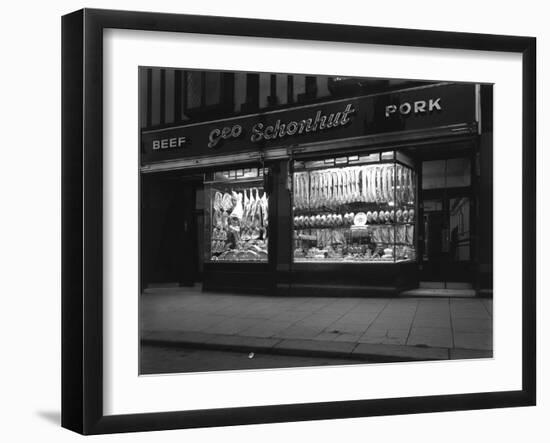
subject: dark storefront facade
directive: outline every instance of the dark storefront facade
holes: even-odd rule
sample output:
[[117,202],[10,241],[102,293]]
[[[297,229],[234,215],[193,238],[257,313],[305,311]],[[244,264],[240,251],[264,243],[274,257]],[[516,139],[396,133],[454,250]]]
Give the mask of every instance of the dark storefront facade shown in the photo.
[[204,291],[244,292],[286,295],[322,295],[393,296],[404,290],[425,286],[475,289],[478,294],[492,294],[492,89],[491,85],[376,80],[279,74],[219,73],[148,68],[141,70],[141,226],[140,251],[142,287],[177,284],[183,286],[201,284]]

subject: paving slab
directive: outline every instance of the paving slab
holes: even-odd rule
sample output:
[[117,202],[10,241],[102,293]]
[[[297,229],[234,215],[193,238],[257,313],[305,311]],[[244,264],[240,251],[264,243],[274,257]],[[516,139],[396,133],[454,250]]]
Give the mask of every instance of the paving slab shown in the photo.
[[358,340],[359,343],[379,344],[390,345],[405,345],[409,334],[409,329],[386,329],[388,328],[379,329],[369,328]]
[[281,338],[311,339],[323,332],[324,327],[312,327],[296,325],[289,326],[290,327],[276,333],[274,336]]
[[449,357],[449,352],[447,348],[426,348],[410,346],[388,345],[379,344],[359,343],[352,352],[353,357],[369,360],[398,361],[434,360],[447,360]]
[[453,319],[453,323],[452,325],[455,332],[488,332],[492,331],[493,323],[491,318],[475,318],[461,317]]
[[287,311],[280,312],[276,315],[272,317],[271,316],[271,320],[276,321],[280,321],[291,320],[296,322],[304,319],[310,315],[312,315],[310,313],[302,311],[296,311],[291,310]]
[[293,324],[292,322],[274,321],[265,321],[254,325],[240,332],[239,335],[247,336],[264,337],[271,337],[280,332],[288,328]]
[[340,333],[342,334],[337,334],[333,341],[337,341],[339,342],[341,341],[346,342],[357,343],[360,338],[361,338],[362,334],[346,333]]
[[202,330],[213,334],[219,333],[220,334],[236,334],[249,328],[257,325],[261,323],[261,320],[256,319],[238,318],[230,318]]
[[320,332],[319,334],[312,338],[312,340],[319,340],[324,341],[322,340],[329,341],[336,341],[337,337],[342,334],[333,332],[329,332],[325,330],[325,331]]
[[324,330],[332,333],[340,333],[355,334],[361,336],[369,328],[370,324],[366,322],[364,323],[355,323],[339,321],[332,323]]

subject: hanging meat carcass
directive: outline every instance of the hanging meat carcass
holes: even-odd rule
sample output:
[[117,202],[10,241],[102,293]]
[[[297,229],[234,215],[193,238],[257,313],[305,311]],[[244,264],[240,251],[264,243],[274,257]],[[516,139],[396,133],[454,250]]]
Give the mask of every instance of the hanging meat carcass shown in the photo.
[[242,201],[243,200],[243,196],[241,193],[233,192],[232,193],[234,203],[235,201],[233,209],[230,215],[231,218],[235,218],[240,221],[242,220],[244,212]]

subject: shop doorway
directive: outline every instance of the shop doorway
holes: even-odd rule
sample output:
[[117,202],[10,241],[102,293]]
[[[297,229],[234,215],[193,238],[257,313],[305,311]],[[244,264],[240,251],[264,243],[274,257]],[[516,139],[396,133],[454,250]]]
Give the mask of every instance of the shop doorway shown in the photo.
[[422,165],[422,201],[420,227],[422,233],[419,246],[421,253],[420,279],[425,287],[452,289],[471,289],[474,281],[473,263],[475,230],[475,195],[472,184],[472,157],[459,158],[424,161]]
[[197,224],[199,223],[196,199],[196,190],[199,183],[194,176],[184,176],[174,173],[152,174],[143,175],[141,179],[140,242],[140,276],[142,289],[152,287],[192,286],[200,277],[200,267],[198,256]]

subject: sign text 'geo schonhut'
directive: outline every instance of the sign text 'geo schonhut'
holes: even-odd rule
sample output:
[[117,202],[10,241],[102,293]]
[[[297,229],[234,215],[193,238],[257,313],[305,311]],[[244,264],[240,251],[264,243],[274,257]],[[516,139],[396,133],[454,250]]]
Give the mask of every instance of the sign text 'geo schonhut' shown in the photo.
[[446,84],[400,91],[384,94],[338,100],[310,105],[306,105],[258,114],[142,132],[141,140],[142,150],[142,163],[161,161],[185,157],[215,155],[248,151],[288,145],[401,131],[425,129],[475,121],[475,99],[474,86],[466,84]]
[[[277,119],[274,124],[269,125],[261,122],[254,124],[251,130],[250,141],[254,143],[285,138],[285,137],[316,132],[347,125],[351,121],[352,115],[356,112],[352,104],[347,104],[344,111],[327,114],[324,114],[321,110],[317,111],[314,117],[305,118],[301,120],[282,121],[281,119]],[[243,132],[243,127],[238,124],[231,126],[226,126],[221,129],[215,128],[210,132],[209,137],[208,147],[213,148],[217,146],[221,140],[227,140],[233,138],[239,138]]]

